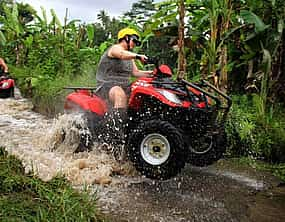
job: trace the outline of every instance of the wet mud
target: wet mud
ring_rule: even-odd
[[[218,170],[218,166],[213,166],[206,168],[196,168],[188,165],[178,177],[165,181],[154,181],[147,179],[128,181],[128,183],[122,184],[118,190],[109,188],[109,192],[104,193],[104,196],[113,196],[114,203],[111,208],[103,198],[100,200],[111,220],[120,222],[131,221],[174,221],[192,222],[210,221],[208,222],[239,221],[248,222],[263,221],[274,222],[285,221],[285,187],[280,186],[280,181],[270,176],[262,178],[253,171],[249,177],[237,173],[231,172],[225,174]]]
[[[270,221],[274,222],[285,221],[285,186],[277,179],[265,173],[261,173],[253,169],[235,168],[231,167],[231,161],[223,160],[212,166],[201,168],[196,168],[189,165],[176,177],[165,181],[156,181],[145,178],[139,175],[129,162],[117,162],[110,152],[111,148],[103,144],[95,144],[91,152],[72,153],[78,141],[76,130],[70,125],[70,120],[78,119],[78,124],[82,124],[80,117],[61,115],[53,119],[48,118],[32,111],[33,107],[30,101],[21,97],[18,91],[15,99],[0,99],[0,146],[4,146],[10,154],[14,154],[22,160],[25,165],[27,172],[32,170],[42,179],[46,181],[59,174],[64,175],[76,188],[81,189],[87,186],[92,192],[96,192],[100,209],[109,221],[123,222],[128,221],[150,222],[209,221],[213,222],[234,221],[250,222],[259,221]],[[70,129],[71,134],[63,136],[62,129]]]

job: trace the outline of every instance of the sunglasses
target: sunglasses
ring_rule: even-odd
[[[140,42],[138,36],[134,35],[131,35],[130,37],[130,41],[131,39],[135,44],[136,46],[140,46],[141,44],[141,40]]]

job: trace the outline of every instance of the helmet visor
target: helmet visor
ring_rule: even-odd
[[[141,41],[139,41],[139,37],[136,35],[131,35],[130,37],[130,41],[131,40],[134,42],[136,46],[140,46],[141,45]]]

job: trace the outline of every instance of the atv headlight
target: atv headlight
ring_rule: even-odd
[[[177,96],[177,95],[166,90],[157,90],[158,92],[162,94],[165,98],[174,103],[179,104],[180,104],[181,106],[182,102]]]
[[[1,86],[2,89],[4,89],[8,87],[9,85],[9,83],[8,82],[4,82]]]

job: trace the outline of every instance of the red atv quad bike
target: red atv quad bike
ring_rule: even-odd
[[[0,72],[0,98],[3,98],[14,97],[14,92],[15,82],[9,75],[9,73],[5,73],[1,71]]]
[[[147,177],[155,179],[168,179],[178,174],[185,165],[186,161],[195,166],[206,166],[221,158],[226,148],[226,137],[224,128],[224,124],[226,117],[231,105],[231,98],[206,81],[202,81],[197,84],[191,83],[185,80],[173,80],[171,69],[166,65],[159,66],[157,62],[148,60],[148,63],[154,63],[156,66],[153,76],[148,78],[139,78],[131,84],[130,88],[131,92],[129,98],[127,111],[128,115],[127,124],[125,131],[126,142],[125,147],[129,158],[133,163],[137,170]],[[92,133],[93,141],[101,137],[100,130],[105,128],[103,119],[107,116],[108,110],[107,103],[96,94],[96,89],[88,87],[65,87],[76,91],[66,96],[65,109],[68,110],[73,109],[85,112]]]

